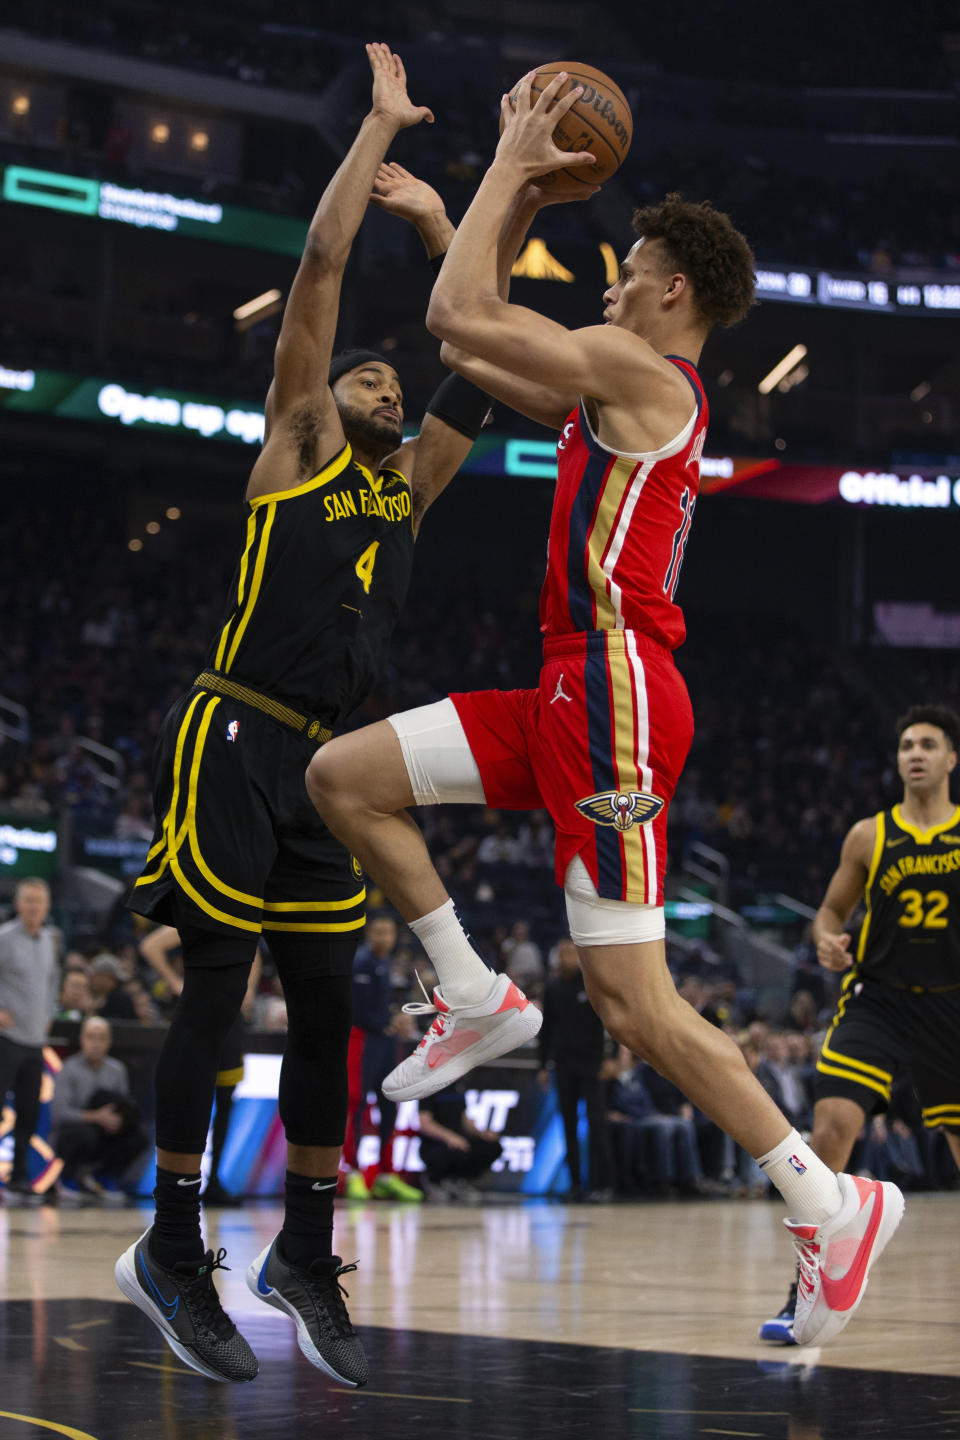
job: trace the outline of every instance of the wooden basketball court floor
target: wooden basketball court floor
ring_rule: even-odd
[[[372,1374],[366,1390],[349,1391],[311,1368],[296,1347],[292,1323],[248,1294],[245,1267],[279,1227],[279,1208],[267,1203],[207,1214],[207,1242],[226,1246],[230,1273],[218,1272],[222,1296],[260,1358],[260,1376],[250,1385],[217,1385],[182,1367],[147,1320],[118,1295],[111,1272],[115,1258],[150,1222],[149,1209],[5,1209],[0,1222],[0,1438],[35,1440],[51,1432],[83,1440],[259,1440],[441,1437],[445,1440],[529,1440],[535,1437],[666,1440],[719,1436],[790,1440],[846,1440],[850,1437],[960,1437],[960,1193],[913,1196],[900,1230],[874,1272],[862,1308],[843,1335],[823,1350],[775,1349],[756,1342],[756,1325],[781,1307],[793,1270],[779,1203],[725,1201],[573,1207],[541,1200],[471,1207],[338,1206],[335,1236],[340,1254],[360,1266],[347,1280],[350,1314],[363,1335]]]

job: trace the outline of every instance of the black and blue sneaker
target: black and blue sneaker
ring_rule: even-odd
[[[252,1293],[267,1304],[288,1314],[295,1321],[299,1347],[311,1364],[346,1385],[360,1387],[368,1383],[367,1361],[359,1338],[350,1320],[344,1301],[347,1293],[340,1284],[340,1276],[357,1269],[355,1263],[344,1266],[339,1256],[315,1259],[306,1269],[290,1265],[279,1253],[276,1239],[260,1254],[247,1270],[247,1284]]]
[[[777,1316],[763,1323],[758,1331],[758,1338],[768,1343],[784,1345],[792,1345],[796,1344],[793,1330],[797,1297],[797,1281],[791,1286],[787,1302]]]
[[[179,1261],[171,1269],[160,1265],[149,1252],[149,1229],[115,1263],[115,1278],[123,1294],[154,1322],[175,1354],[190,1367],[214,1381],[248,1382],[256,1377],[259,1366],[252,1349],[222,1308],[212,1277],[214,1270],[224,1267],[225,1250],[207,1251],[202,1261]]]

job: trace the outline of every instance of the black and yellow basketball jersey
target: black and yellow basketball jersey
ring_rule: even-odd
[[[902,986],[929,989],[960,984],[960,807],[947,822],[923,832],[903,819],[898,805],[891,811],[877,814],[875,843],[865,891],[867,910],[857,948],[857,967],[862,975]]]
[[[409,585],[414,541],[410,484],[398,471],[383,470],[376,476],[354,460],[349,443],[318,474],[293,489],[257,497],[249,505],[245,545],[232,582],[227,619],[208,649],[207,666],[335,724],[366,698],[378,673],[383,651],[398,617]]]

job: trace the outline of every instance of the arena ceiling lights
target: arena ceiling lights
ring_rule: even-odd
[[[761,395],[768,395],[798,366],[808,353],[805,345],[798,342],[758,384],[758,390]]]

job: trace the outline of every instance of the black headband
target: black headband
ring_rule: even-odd
[[[382,355],[371,350],[359,349],[350,349],[341,352],[333,357],[330,364],[328,379],[328,383],[331,387],[343,374],[368,364],[378,364],[393,369],[389,361]]]

